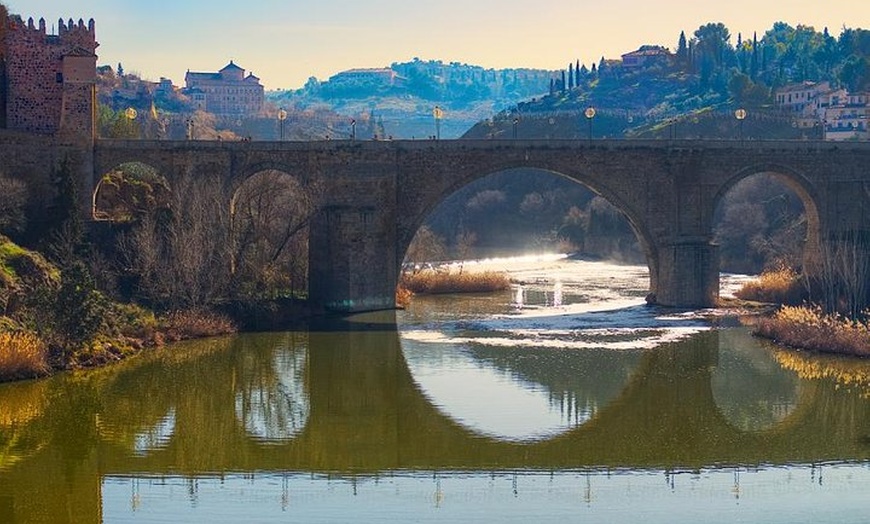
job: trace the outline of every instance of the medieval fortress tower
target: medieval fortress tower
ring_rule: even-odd
[[[95,24],[93,18],[86,24],[80,18],[78,22],[58,20],[56,35],[47,32],[45,19],[40,19],[36,24],[31,17],[26,23],[19,16],[13,15],[1,22],[6,24],[0,44],[0,54],[3,58],[3,81],[0,85],[3,111],[0,120],[10,130],[53,136],[64,142],[80,144],[92,144],[95,136],[95,111],[96,53]]]

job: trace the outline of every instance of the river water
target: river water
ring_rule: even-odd
[[[870,503],[870,363],[787,351],[754,339],[735,317],[709,311],[677,311],[644,306],[649,277],[644,267],[548,257],[489,261],[497,269],[509,269],[517,282],[510,291],[493,295],[417,297],[406,311],[359,315],[339,327],[317,326],[307,331],[253,334],[175,344],[108,368],[25,383],[0,385],[0,522],[638,522],[866,522]],[[740,279],[726,275],[724,293]]]

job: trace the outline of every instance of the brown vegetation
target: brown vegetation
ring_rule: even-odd
[[[468,293],[497,291],[508,289],[510,285],[510,280],[506,274],[491,271],[455,273],[447,271],[424,270],[414,274],[406,273],[402,275],[399,286],[404,288],[412,293],[423,294]]]
[[[764,271],[757,279],[746,283],[734,294],[738,299],[762,302],[795,305],[802,303],[805,298],[806,292],[800,277],[796,271],[787,267],[781,267],[776,269]]]
[[[27,332],[0,332],[0,381],[33,378],[46,375],[49,370],[47,359],[47,346],[37,335]]]
[[[755,330],[756,334],[773,340],[783,345],[816,351],[861,356],[870,356],[870,322],[866,321],[853,320],[837,315],[825,314],[818,306],[785,306],[772,316],[758,321]]]

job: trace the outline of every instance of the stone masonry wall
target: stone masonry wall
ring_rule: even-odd
[[[68,83],[64,77],[65,60],[91,60],[95,63],[96,42],[93,19],[86,25],[81,19],[76,23],[71,19],[67,22],[58,20],[58,35],[47,34],[45,19],[40,19],[37,26],[31,17],[26,23],[18,16],[12,16],[7,20],[6,53],[7,100],[7,129],[43,134],[55,134],[63,128],[71,132],[86,133],[93,127],[93,104],[87,85],[80,82]],[[65,113],[65,104],[70,107]]]

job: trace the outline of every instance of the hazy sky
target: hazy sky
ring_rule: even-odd
[[[10,11],[26,18],[46,18],[49,28],[56,25],[58,18],[96,20],[99,63],[115,65],[120,61],[128,72],[136,72],[153,81],[165,75],[181,86],[186,71],[217,71],[231,60],[260,77],[267,89],[300,88],[310,75],[324,80],[336,72],[355,67],[379,67],[416,58],[469,63],[486,67],[527,67],[557,69],[576,59],[588,65],[604,56],[612,59],[643,44],[661,44],[674,49],[681,29],[689,36],[701,25],[708,22],[724,22],[735,43],[738,31],[751,38],[752,31],[765,32],[775,21],[829,28],[836,37],[844,26],[870,28],[870,0],[827,2],[816,0],[475,0],[78,0],[5,0]]]

